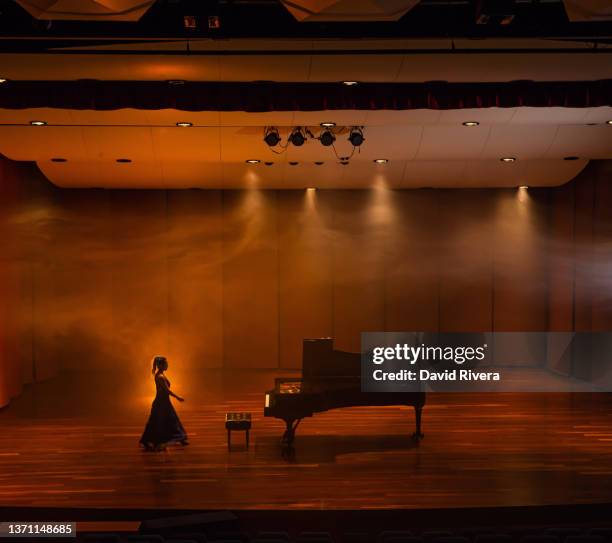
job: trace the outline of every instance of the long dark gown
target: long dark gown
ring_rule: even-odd
[[[182,442],[187,440],[187,434],[171,402],[169,391],[170,383],[164,376],[159,374],[155,376],[156,392],[156,396],[152,404],[150,415],[141,439],[140,443],[147,448],[156,447],[171,443]]]

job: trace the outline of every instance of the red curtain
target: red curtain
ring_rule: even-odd
[[[534,107],[595,107],[612,105],[612,80],[557,82],[518,81],[501,83],[460,83],[438,82],[416,83],[363,83],[353,86],[346,86],[339,83],[207,82],[186,82],[182,84],[148,81],[104,81],[80,80],[76,81],[10,81],[0,86],[0,108],[17,109],[40,107],[98,110],[113,110],[127,108],[150,110],[169,108],[188,111],[241,111],[254,112],[277,111],[310,111],[347,109],[370,110],[450,109],[529,106]]]

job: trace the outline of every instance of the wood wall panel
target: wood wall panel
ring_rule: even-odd
[[[223,340],[224,366],[233,368],[250,367],[275,368],[279,365],[279,293],[276,192],[251,190],[243,192],[223,192],[223,223],[224,235],[223,258]]]
[[[1,337],[17,336],[10,349],[0,348],[0,402],[19,389],[22,382],[52,376],[58,367],[111,369],[126,364],[140,380],[150,369],[150,357],[160,352],[170,357],[180,378],[179,368],[299,367],[303,337],[334,336],[339,349],[359,350],[361,331],[378,330],[474,331],[609,330],[612,325],[610,254],[612,231],[610,165],[593,162],[570,186],[543,190],[390,190],[381,184],[364,191],[62,191],[51,186],[32,165],[3,161],[0,210],[3,249],[0,261]],[[20,188],[21,199],[8,198],[9,185]],[[13,253],[7,249],[7,240],[15,240]]]
[[[360,332],[385,330],[384,259],[389,228],[395,228],[395,219],[386,202],[387,194],[382,194],[371,191],[348,191],[330,191],[329,195],[333,206],[333,325],[335,344],[338,349],[356,352],[360,350]]]
[[[191,190],[187,191],[168,191],[168,248],[169,300],[168,317],[169,335],[168,356],[186,368],[193,369],[223,367],[223,262],[222,195],[220,191],[209,191]]]
[[[110,244],[108,249],[111,253],[111,312],[113,334],[112,347],[113,359],[141,374],[151,370],[151,355],[166,353],[168,348],[168,307],[169,301],[167,247],[167,199],[165,191],[118,191],[111,193]]]
[[[396,222],[388,237],[386,249],[385,284],[385,296],[386,326],[389,331],[439,331],[439,308],[440,271],[443,260],[440,251],[440,236],[438,192],[431,190],[417,190],[415,191],[397,191],[393,193],[393,198]]]
[[[332,279],[333,267],[333,241],[332,218],[329,195],[324,191],[278,191],[279,292],[279,315],[280,367],[301,368],[302,344],[304,338],[330,337],[334,335],[333,328],[333,283]]]
[[[539,331],[546,330],[548,325],[548,271],[547,266],[548,234],[548,212],[547,201],[536,189],[501,190],[496,201],[494,216],[494,229],[495,235],[491,245],[494,251],[494,308],[493,319],[494,331]]]
[[[473,190],[464,191],[450,190],[441,192],[438,217],[440,237],[439,252],[441,261],[440,274],[440,330],[444,332],[470,332],[487,331],[491,329],[493,289],[493,270],[492,266],[494,201],[489,191]]]

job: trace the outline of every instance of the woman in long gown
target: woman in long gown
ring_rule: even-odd
[[[154,376],[156,388],[156,396],[153,402],[149,418],[139,443],[150,451],[163,449],[167,444],[174,443],[188,445],[187,434],[170,400],[170,395],[182,403],[184,399],[170,390],[170,382],[164,373],[168,368],[168,362],[165,356],[156,356],[153,360],[152,372]]]

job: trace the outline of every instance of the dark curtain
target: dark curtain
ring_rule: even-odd
[[[501,83],[458,83],[438,82],[416,83],[363,83],[349,87],[340,83],[204,82],[186,82],[182,84],[147,81],[105,81],[79,80],[75,81],[10,81],[0,86],[0,108],[17,109],[40,107],[98,110],[113,110],[125,108],[152,110],[169,108],[187,111],[240,111],[255,112],[278,111],[309,111],[351,109],[368,110],[452,109],[502,107],[595,107],[612,105],[612,80],[559,82],[516,81]]]

